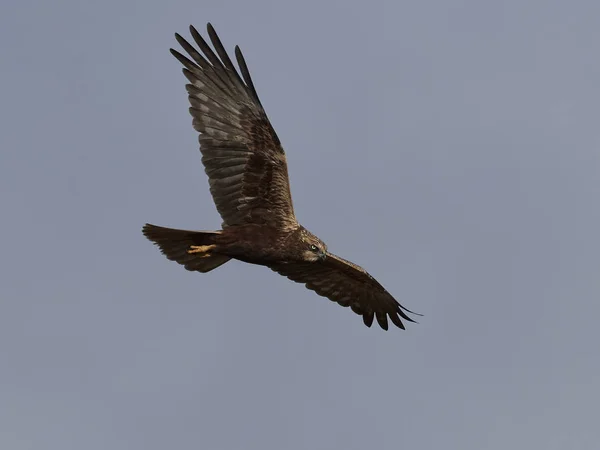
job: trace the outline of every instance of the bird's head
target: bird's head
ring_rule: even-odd
[[[326,244],[317,237],[311,233],[306,230],[302,230],[301,239],[302,245],[303,247],[302,252],[303,260],[309,262],[314,262],[321,261],[325,259],[327,254],[327,248]]]

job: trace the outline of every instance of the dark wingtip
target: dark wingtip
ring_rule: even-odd
[[[399,328],[403,330],[405,330],[405,327],[401,320],[397,314],[391,313],[389,316],[392,322]]]
[[[417,313],[413,311],[412,311],[407,308],[403,306],[401,306],[401,309],[411,314],[418,315],[416,316],[421,316],[422,318],[423,314]]]
[[[184,46],[187,42],[179,33],[175,33],[175,38],[180,45]]]
[[[397,312],[400,316],[403,319],[409,322],[411,322],[416,324],[420,323],[410,317],[405,313],[408,313],[423,317],[423,314],[416,313],[398,304],[397,307]]]
[[[187,59],[184,55],[177,50],[172,48],[169,49],[169,50],[172,55],[181,62],[183,58],[183,60]]]
[[[381,313],[377,312],[379,313],[375,313],[375,317],[378,323],[381,328],[387,331],[389,326],[388,325],[387,314],[385,313]]]
[[[154,231],[158,228],[157,226],[152,224],[146,223],[142,228],[142,234],[149,240],[156,244]]]

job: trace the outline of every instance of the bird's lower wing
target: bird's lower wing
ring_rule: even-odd
[[[270,266],[271,269],[296,282],[303,283],[309,289],[345,307],[349,307],[356,313],[363,316],[363,320],[366,326],[371,327],[374,317],[383,330],[388,330],[388,317],[398,328],[405,329],[402,319],[411,322],[415,322],[406,313],[416,314],[401,305],[369,274],[361,267],[335,255],[329,253],[323,262],[307,263],[303,262],[274,264]]]

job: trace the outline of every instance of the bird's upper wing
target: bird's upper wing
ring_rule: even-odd
[[[203,164],[209,177],[210,190],[224,226],[254,223],[288,229],[297,226],[292,204],[285,153],[275,132],[260,102],[241,51],[236,45],[235,54],[243,79],[239,75],[212,26],[208,24],[208,33],[216,54],[194,28],[190,27],[191,34],[203,55],[177,33],[176,38],[191,59],[172,49],[171,53],[186,67],[182,71],[191,83],[186,85],[191,105],[190,112],[193,117],[193,126],[200,134],[199,138]]]
[[[307,288],[345,307],[349,307],[356,313],[363,316],[364,324],[370,327],[375,317],[382,329],[388,330],[388,316],[397,327],[404,329],[403,319],[407,321],[414,322],[406,313],[414,313],[400,305],[376,280],[361,267],[335,255],[328,253],[324,261],[311,263],[305,262],[272,264],[270,268],[294,281],[305,284]]]

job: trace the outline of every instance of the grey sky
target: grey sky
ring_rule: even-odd
[[[295,1],[7,1],[0,6],[0,120],[0,199],[3,235],[0,262],[0,448],[13,450],[304,449],[409,449],[414,450],[597,449],[600,438],[599,282],[600,114],[600,3],[591,1],[416,1],[399,2]],[[190,22],[203,30],[207,20],[214,24],[228,50],[241,45],[263,102],[287,152],[296,212],[301,222],[328,243],[331,250],[366,267],[407,307],[424,314],[420,324],[388,332],[364,327],[360,317],[263,268],[233,262],[207,275],[193,274],[166,260],[139,232],[145,221],[180,228],[216,229],[221,222],[210,197],[187,104],[180,64],[167,53],[177,31],[187,36]]]

